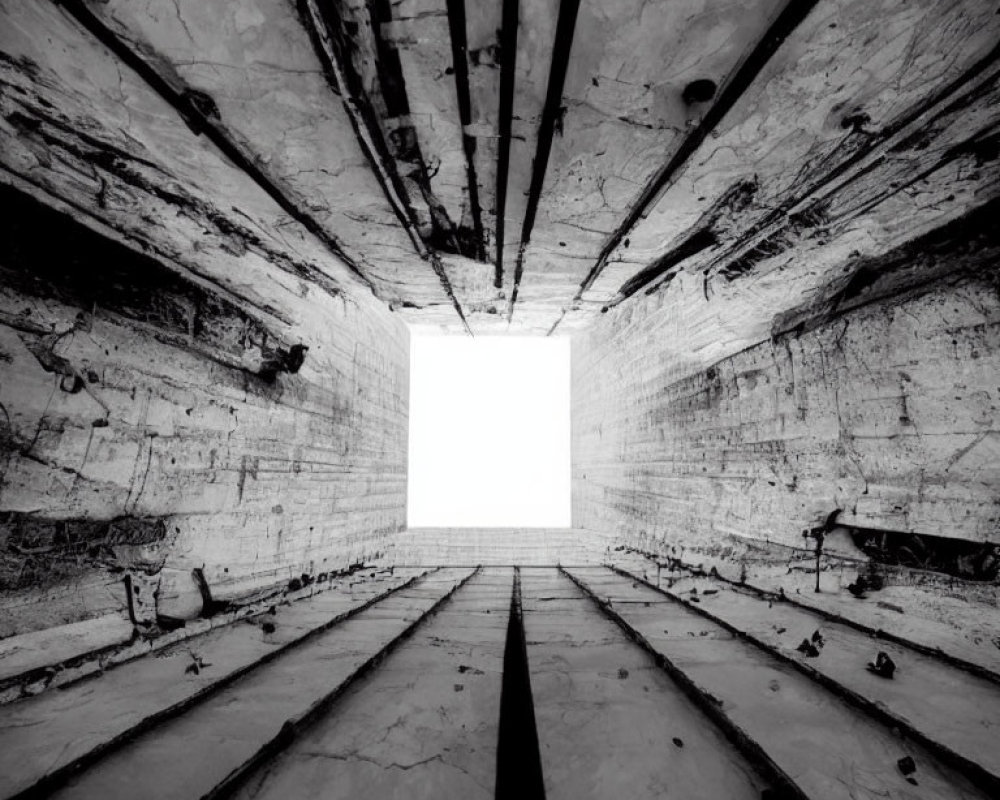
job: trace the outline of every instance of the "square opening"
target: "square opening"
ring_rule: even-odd
[[[482,337],[434,336],[415,334],[411,337],[408,475],[408,527],[524,527],[567,528],[571,521],[570,408],[570,339],[552,337]]]

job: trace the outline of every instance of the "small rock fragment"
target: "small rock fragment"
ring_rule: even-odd
[[[202,669],[206,668],[212,665],[203,661],[202,657],[198,656],[193,653],[190,653],[193,662],[187,666],[185,670],[185,674],[191,674],[198,675]]]
[[[897,761],[897,766],[902,774],[907,777],[916,771],[916,765],[914,759],[910,756],[904,756]]]
[[[629,674],[628,670],[624,668],[619,668],[618,673],[618,678],[622,680],[628,678]]]
[[[808,657],[817,657],[821,654],[819,650],[809,639],[803,639],[802,641],[796,649]]]
[[[678,737],[674,737],[672,740],[675,746],[679,748],[683,748],[684,744],[682,740]]]
[[[896,666],[890,657],[884,651],[880,651],[877,655],[875,662],[870,662],[867,666],[870,671],[884,678],[891,679],[893,678]]]

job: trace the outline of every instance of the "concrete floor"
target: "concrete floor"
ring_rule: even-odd
[[[713,579],[693,578],[663,590],[608,567],[540,568],[491,567],[401,571],[343,584],[258,617],[238,621],[76,683],[4,705],[0,714],[0,796],[211,798],[506,797],[497,772],[523,769],[524,743],[535,746],[542,779],[535,795],[526,781],[518,795],[554,798],[659,797],[762,797],[946,799],[994,797],[1000,765],[1000,684],[905,646],[883,643],[801,608],[771,602]],[[899,669],[891,681],[865,670],[877,649],[888,650]],[[794,646],[819,631],[819,655],[800,654]],[[504,673],[525,669],[530,685],[520,689]]]

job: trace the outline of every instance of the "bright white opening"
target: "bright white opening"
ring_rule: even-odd
[[[570,346],[568,338],[431,336],[414,334],[411,339],[408,500],[409,527],[570,527]]]

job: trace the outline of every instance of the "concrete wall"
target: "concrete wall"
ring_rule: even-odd
[[[0,526],[4,541],[4,633],[66,622],[124,608],[124,575],[131,573],[150,591],[158,590],[158,612],[186,618],[200,612],[203,600],[192,569],[200,568],[214,600],[233,598],[305,573],[315,575],[383,554],[388,539],[405,526],[408,377],[408,334],[404,325],[373,299],[315,293],[299,305],[295,335],[309,346],[300,369],[269,378],[227,362],[253,322],[241,317],[244,329],[220,312],[184,341],[161,318],[146,323],[101,306],[72,306],[55,297],[15,292],[7,284],[0,294]],[[207,342],[200,329],[229,324],[233,327]],[[247,340],[243,359],[252,364],[260,348]],[[17,271],[2,272],[11,281]]]
[[[494,528],[412,528],[391,539],[389,555],[396,566],[459,565],[513,565],[528,566],[575,565],[599,563],[605,558],[608,538],[591,531],[575,529],[522,528],[518,529]]]
[[[802,529],[822,523],[833,509],[843,509],[840,521],[853,526],[997,542],[1000,519],[1000,402],[1000,306],[994,278],[986,272],[941,280],[918,291],[873,301],[803,333],[785,333],[689,375],[672,351],[685,342],[672,334],[675,321],[651,300],[622,314],[612,314],[573,342],[573,525],[618,535],[637,545],[660,542],[710,550],[740,537],[802,547]]]
[[[208,601],[235,599],[306,573],[317,575],[384,552],[387,539],[405,526],[408,334],[331,232],[303,210],[295,193],[260,171],[271,157],[246,158],[184,110],[197,100],[211,112],[212,100],[166,91],[58,4],[0,3],[0,199],[4,208],[0,269],[0,637],[83,620],[128,619],[125,579],[131,580],[132,614],[148,620],[158,614],[189,619]],[[364,194],[367,166],[353,143],[351,168],[309,146],[317,171],[344,169],[349,186]],[[288,113],[260,116],[262,124],[285,125]],[[241,95],[243,110],[262,108]]]

